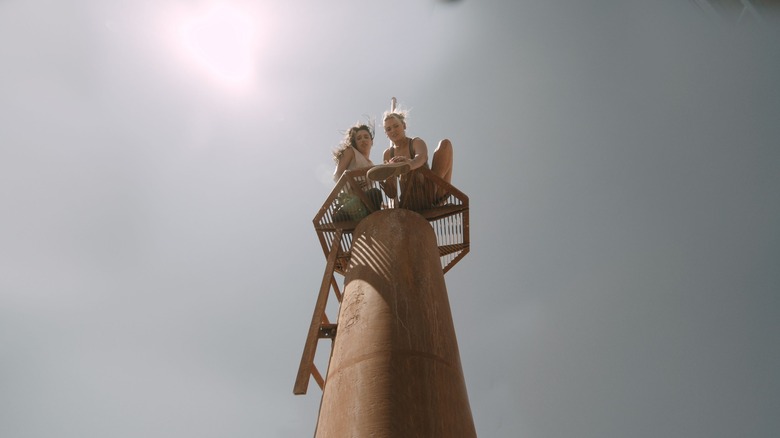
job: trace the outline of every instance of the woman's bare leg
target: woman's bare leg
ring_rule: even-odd
[[[448,139],[444,139],[440,141],[438,146],[434,152],[432,160],[432,165],[431,169],[436,175],[440,177],[448,183],[451,183],[453,160],[453,149],[451,141]]]
[[[448,139],[442,139],[433,154],[431,169],[433,173],[440,177],[451,185],[453,160],[453,149],[451,141]],[[447,191],[437,188],[436,193],[436,201],[447,195]]]

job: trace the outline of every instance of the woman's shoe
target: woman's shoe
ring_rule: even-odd
[[[407,162],[402,162],[398,163],[391,163],[374,166],[367,173],[367,179],[374,181],[384,181],[391,177],[399,176],[410,171],[412,166]]]

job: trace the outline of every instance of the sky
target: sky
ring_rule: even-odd
[[[453,184],[470,197],[471,252],[445,275],[474,422],[480,437],[579,438],[599,437],[768,438],[780,435],[780,127],[780,33],[776,15],[739,23],[710,15],[688,0],[586,0],[582,1],[496,0],[361,2],[348,1],[0,0],[0,436],[11,438],[76,437],[297,437],[313,435],[321,393],[313,381],[306,396],[293,396],[292,387],[326,261],[310,222],[333,187],[331,152],[352,123],[380,118],[394,96],[410,113],[407,133],[432,144],[449,137],[455,149]],[[376,163],[389,142],[379,130],[371,156]]]

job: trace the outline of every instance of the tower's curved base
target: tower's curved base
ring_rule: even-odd
[[[435,235],[429,223],[416,213],[401,208],[375,212],[363,220],[355,230],[351,257],[338,323],[338,329],[325,385],[316,434],[319,438],[368,437],[475,437],[476,433],[471,413]]]

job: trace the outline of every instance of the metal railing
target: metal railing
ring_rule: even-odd
[[[370,181],[365,176],[368,169],[360,169],[344,172],[312,221],[326,257],[335,243],[336,230],[342,231],[339,241],[340,249],[336,264],[336,271],[344,275],[347,266],[352,246],[352,233],[359,222],[373,212],[393,208],[403,208],[417,212],[430,222],[435,231],[443,268],[445,273],[469,251],[469,200],[465,194],[433,173],[428,168],[420,168],[399,177],[393,177],[383,182]]]

